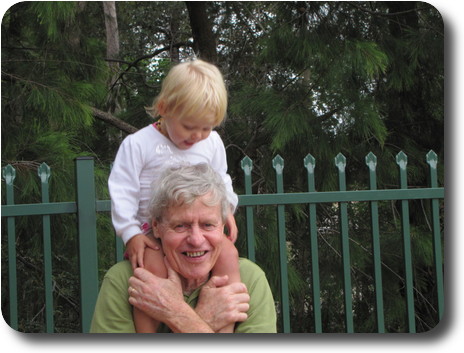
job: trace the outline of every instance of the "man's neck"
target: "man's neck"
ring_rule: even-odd
[[[183,294],[185,295],[189,295],[195,291],[198,288],[207,282],[209,278],[209,275],[208,277],[200,279],[182,279],[182,284]]]

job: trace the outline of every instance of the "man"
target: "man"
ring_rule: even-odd
[[[159,181],[153,195],[150,210],[154,235],[160,240],[163,248],[168,277],[164,278],[157,277],[145,269],[137,268],[133,273],[129,261],[121,262],[112,267],[105,276],[97,302],[90,332],[136,332],[132,316],[132,305],[142,311],[155,320],[163,323],[157,332],[179,332],[212,333],[220,331],[225,326],[236,323],[235,332],[248,332],[252,333],[265,332],[276,333],[276,316],[273,298],[264,273],[259,267],[248,260],[241,258],[239,264],[242,283],[228,283],[228,276],[218,277],[210,274],[225,241],[229,241],[223,233],[224,226],[230,207],[222,179],[206,164],[170,168]]]

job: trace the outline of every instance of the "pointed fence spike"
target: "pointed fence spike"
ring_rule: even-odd
[[[245,174],[247,175],[251,175],[251,172],[253,168],[253,161],[247,156],[245,156],[241,161],[241,167]]]
[[[402,151],[401,151],[397,154],[396,158],[396,162],[402,170],[406,169],[407,164],[408,160],[407,155]]]
[[[13,182],[16,176],[16,171],[14,167],[10,164],[8,164],[8,165],[2,168],[2,175],[5,180],[6,184],[9,185],[13,184]]]
[[[341,171],[344,171],[346,166],[346,157],[341,153],[339,153],[335,158],[335,164],[337,168]]]
[[[372,152],[368,152],[370,153],[365,157],[366,166],[367,165],[371,171],[375,171],[376,170],[377,158]]]
[[[274,169],[275,169],[278,174],[281,174],[283,170],[284,166],[284,159],[279,155],[277,155],[272,161]]]
[[[42,183],[47,183],[49,179],[51,174],[50,168],[44,161],[38,168],[38,175],[40,178]]]
[[[305,166],[309,173],[314,173],[315,165],[316,165],[316,161],[314,157],[310,154],[308,154],[304,159],[304,166]]]
[[[429,165],[432,169],[436,169],[438,162],[438,157],[436,153],[432,150],[431,150],[427,153],[426,158],[426,160]]]

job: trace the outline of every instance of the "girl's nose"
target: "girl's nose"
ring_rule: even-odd
[[[197,132],[193,132],[191,135],[191,140],[194,142],[199,142],[201,139],[201,133]]]

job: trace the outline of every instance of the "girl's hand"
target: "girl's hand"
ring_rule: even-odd
[[[126,245],[125,257],[130,261],[133,271],[138,267],[144,267],[144,261],[143,263],[145,248],[149,247],[155,250],[160,250],[158,244],[151,238],[144,234],[137,234],[128,241]]]

